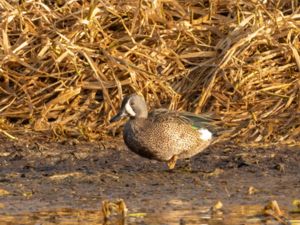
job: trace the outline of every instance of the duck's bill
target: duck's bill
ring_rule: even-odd
[[[118,121],[127,115],[126,114],[124,111],[120,111],[120,112],[110,119],[110,123],[112,123]]]

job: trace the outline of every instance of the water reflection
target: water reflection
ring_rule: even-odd
[[[149,224],[188,225],[196,224],[199,225],[205,224],[210,225],[215,225],[228,224],[232,225],[239,224],[247,224],[256,225],[265,224],[272,225],[283,224],[300,225],[300,213],[286,213],[285,216],[288,220],[283,222],[278,221],[272,217],[262,214],[264,206],[234,206],[219,212],[214,212],[208,207],[186,210],[168,210],[152,213],[137,213],[129,212],[124,221],[120,217],[116,216],[111,218],[105,222],[104,221],[101,210],[87,210],[63,209],[56,211],[52,211],[38,212],[19,215],[1,215],[0,220],[0,224],[60,224],[64,225],[75,224],[110,224],[114,225],[133,224]]]

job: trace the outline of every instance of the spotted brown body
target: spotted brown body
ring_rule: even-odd
[[[111,119],[112,122],[117,120],[124,116],[128,116],[131,118],[125,123],[123,134],[124,140],[129,149],[139,155],[146,158],[169,162],[169,167],[174,167],[177,159],[189,158],[199,153],[209,146],[212,140],[212,133],[207,129],[198,124],[202,118],[200,116],[189,113],[184,114],[179,112],[171,111],[164,109],[158,109],[153,111],[148,114],[147,106],[143,97],[135,94],[124,97],[120,111],[116,116]],[[192,120],[196,119],[198,123],[196,127]]]

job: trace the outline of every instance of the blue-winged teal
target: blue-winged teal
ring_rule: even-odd
[[[147,106],[143,97],[136,94],[132,94],[123,99],[120,111],[109,122],[114,122],[126,116],[130,118],[128,122],[125,125],[123,134],[124,140],[130,150],[143,157],[160,161],[167,161],[170,169],[174,169],[177,159],[189,158],[204,150],[205,148],[209,146],[212,140],[212,133],[202,125],[203,117],[191,113],[170,111],[165,109],[156,109],[148,114]]]

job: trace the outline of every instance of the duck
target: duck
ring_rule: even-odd
[[[123,98],[119,112],[111,118],[110,123],[116,122],[125,117],[129,118],[125,124],[123,130],[123,138],[126,145],[131,151],[142,157],[167,163],[169,169],[174,169],[175,166],[178,159],[183,159],[190,158],[201,152],[209,146],[213,140],[213,133],[204,125],[209,121],[206,116],[198,115],[188,112],[182,112],[159,108],[149,112],[148,111],[146,102],[143,96],[136,94],[130,94]]]

